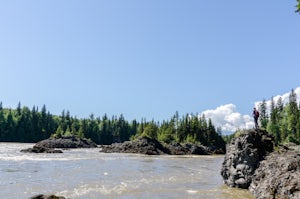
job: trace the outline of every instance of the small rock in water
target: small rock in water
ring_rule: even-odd
[[[66,198],[62,196],[48,195],[38,194],[40,195],[31,196],[33,197],[29,198],[30,199],[66,199]]]

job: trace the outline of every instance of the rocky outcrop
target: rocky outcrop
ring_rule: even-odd
[[[169,152],[167,148],[166,148],[159,142],[157,140],[146,137],[141,137],[132,141],[127,141],[123,143],[116,143],[109,145],[102,145],[101,148],[101,152],[110,153],[137,153],[149,155],[155,155],[168,154]]]
[[[210,148],[200,145],[187,143],[185,144],[176,143],[172,143],[165,146],[169,149],[171,155],[209,155],[213,153],[210,149]]]
[[[66,198],[62,196],[48,195],[38,194],[40,195],[36,195],[29,198],[30,199],[64,199]]]
[[[247,189],[251,183],[253,175],[255,171],[258,168],[260,160],[261,162],[267,154],[273,151],[274,144],[273,137],[269,135],[266,131],[258,130],[249,130],[242,135],[238,137],[233,139],[229,145],[227,145],[226,153],[224,161],[222,166],[221,173],[224,179],[224,183],[232,187],[235,187]]]
[[[205,155],[212,154],[212,151],[207,147],[201,146],[203,145],[189,144],[184,144],[182,145],[178,143],[164,144],[161,143],[155,139],[154,139],[147,137],[141,137],[131,141],[127,141],[123,143],[116,143],[109,145],[102,145],[101,147],[101,151],[99,152],[112,153],[138,153],[148,155],[160,155],[164,154],[173,155],[192,155],[190,154],[199,155]]]
[[[273,152],[264,160],[260,163],[260,167],[256,170],[249,188],[250,192],[258,199],[272,198],[289,199],[300,199],[300,153],[296,151],[283,149]]]
[[[274,151],[273,140],[273,136],[268,135],[266,131],[258,130],[249,130],[242,135],[232,140],[230,144],[228,145],[221,171],[225,184],[233,187],[248,188],[253,195],[258,199],[296,199],[300,198],[300,151],[290,149],[285,146],[276,147]],[[292,147],[296,149],[298,147]]]
[[[51,138],[44,140],[41,141],[35,144],[37,145],[34,145],[38,147],[53,148],[65,148],[63,149],[70,148],[94,148],[98,146],[92,141],[84,138],[80,138],[73,136],[64,136],[66,137],[56,138]]]
[[[36,153],[62,153],[62,151],[60,150],[55,149],[58,148],[66,149],[75,148],[94,148],[98,146],[92,141],[84,138],[78,138],[74,136],[69,136],[67,137],[55,138],[51,138],[44,140],[41,141],[37,143],[31,148],[21,150],[21,152]]]
[[[31,148],[21,150],[21,152],[28,153],[64,153],[61,150],[50,148],[35,146],[34,146]]]

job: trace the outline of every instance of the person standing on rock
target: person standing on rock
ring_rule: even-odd
[[[258,129],[259,126],[258,125],[259,112],[258,111],[254,106],[253,111],[253,116],[256,130],[257,129]]]

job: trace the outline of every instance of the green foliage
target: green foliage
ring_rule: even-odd
[[[261,127],[261,128],[266,129],[268,124],[268,119],[267,108],[266,101],[264,98],[263,101],[260,103],[259,108],[260,115],[259,119]]]
[[[296,7],[296,12],[299,12],[300,14],[300,0],[297,0],[298,3]]]
[[[186,143],[196,143],[197,142],[196,137],[195,135],[188,134],[185,140]]]
[[[300,143],[300,141],[297,139],[296,139],[294,135],[288,135],[288,136],[285,140],[284,142],[286,143],[290,143],[291,142],[299,145]]]
[[[201,143],[204,145],[214,145],[218,147],[225,147],[225,143],[220,134],[220,132],[216,131],[211,121],[206,119],[204,115],[201,116],[188,114],[180,118],[177,111],[171,119],[160,124],[153,121],[149,122],[144,118],[139,122],[134,120],[130,123],[124,119],[123,115],[108,118],[106,114],[101,118],[91,114],[89,118],[82,119],[78,119],[71,116],[69,111],[63,110],[60,116],[51,115],[47,110],[44,104],[40,112],[37,106],[34,106],[31,111],[27,106],[22,107],[20,102],[15,110],[11,109],[4,109],[0,101],[0,141],[21,142],[36,142],[50,137],[75,136],[83,138],[84,137],[92,140],[98,144],[110,144],[114,142],[122,142],[142,136],[147,136],[169,144],[174,141],[179,142]]]
[[[153,123],[148,124],[146,127],[145,127],[143,132],[142,135],[143,136],[149,137],[150,138],[157,139],[157,135],[158,127]]]
[[[276,144],[284,143],[285,142],[289,142],[300,143],[300,103],[298,106],[297,103],[297,96],[293,89],[292,89],[290,94],[288,103],[284,105],[281,98],[279,98],[276,104],[276,106],[272,97],[271,102],[270,113],[270,117],[265,117],[267,125],[267,129],[269,133],[273,134],[275,139]]]

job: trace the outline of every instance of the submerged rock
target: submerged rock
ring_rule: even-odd
[[[66,199],[66,198],[62,196],[48,195],[38,194],[40,195],[36,195],[29,198],[30,199]]]
[[[255,171],[258,168],[260,160],[261,162],[267,154],[273,151],[274,145],[273,137],[265,131],[261,130],[249,130],[239,137],[233,139],[229,145],[227,145],[226,154],[222,165],[221,174],[223,177],[225,185],[226,184],[229,186],[247,189],[252,181],[253,175]]]
[[[296,151],[282,149],[272,153],[264,160],[260,164],[259,168],[256,170],[249,188],[250,192],[258,199],[271,198],[294,199],[300,199],[300,153]]]
[[[49,148],[36,146],[34,146],[31,148],[21,150],[21,152],[28,153],[64,153],[61,150]]]

